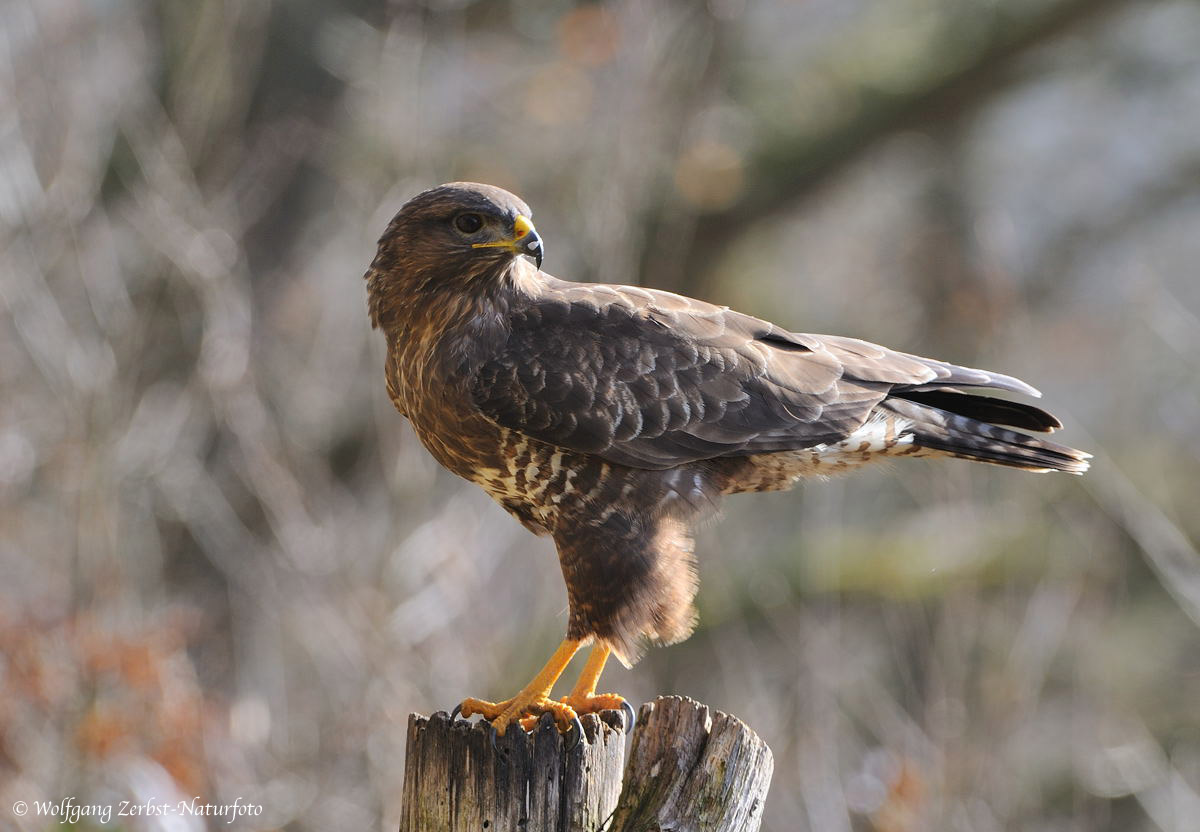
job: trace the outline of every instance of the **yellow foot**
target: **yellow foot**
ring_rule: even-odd
[[[513,698],[495,703],[472,698],[464,700],[452,713],[451,718],[458,714],[468,717],[478,714],[491,722],[498,736],[503,736],[514,722],[527,731],[532,731],[543,714],[551,713],[560,729],[565,732],[574,728],[574,739],[569,741],[571,749],[583,738],[583,729],[578,714],[621,708],[627,711],[626,730],[632,731],[634,714],[632,707],[616,694],[594,694],[597,680],[611,651],[604,643],[594,646],[578,683],[569,696],[557,701],[550,698],[551,689],[571,659],[584,644],[583,640],[565,639],[534,679]]]
[[[625,731],[627,735],[632,732],[635,722],[634,708],[621,696],[613,693],[596,694],[595,689],[611,650],[605,643],[594,645],[577,684],[568,696],[563,697],[560,701],[571,707],[579,714],[596,713],[603,711],[621,709],[625,714]]]
[[[594,713],[610,710],[621,710],[625,715],[625,732],[627,736],[632,731],[635,723],[635,714],[632,705],[623,697],[614,693],[591,694],[587,693],[574,692],[561,698],[560,702],[569,706],[579,715]]]
[[[561,731],[568,732],[577,721],[577,714],[570,706],[543,695],[531,695],[523,693],[514,698],[496,703],[470,698],[463,701],[457,710],[466,718],[478,714],[490,721],[499,736],[503,736],[510,725],[517,721],[525,730],[532,730],[541,715],[548,712],[552,714]]]
[[[574,711],[568,706],[550,699],[549,694],[555,682],[571,659],[582,645],[581,641],[568,639],[563,641],[547,663],[533,680],[519,693],[511,699],[496,703],[475,699],[464,700],[455,710],[467,718],[477,713],[492,722],[498,736],[503,736],[511,723],[530,716],[537,717],[546,712],[552,713],[560,727],[569,728],[572,724],[582,728]]]
[[[602,711],[621,709],[627,705],[626,701],[622,696],[613,693],[597,694],[573,694],[562,697],[559,701],[571,707],[578,714],[598,713]]]

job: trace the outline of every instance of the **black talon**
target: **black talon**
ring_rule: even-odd
[[[573,750],[580,742],[584,735],[584,728],[580,719],[577,714],[572,720],[572,729],[568,734],[564,750],[569,752]]]
[[[625,717],[625,733],[628,737],[632,733],[636,724],[636,719],[635,712],[631,704],[627,701],[623,700],[621,704],[621,709]]]
[[[494,725],[489,721],[485,720],[484,722],[488,725],[490,736],[490,740],[493,751],[498,755],[502,757],[506,757],[508,752],[499,749],[497,742],[498,733]]]

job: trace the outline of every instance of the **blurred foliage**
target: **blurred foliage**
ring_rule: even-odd
[[[517,190],[535,209],[551,272],[570,279],[641,282],[698,294],[803,330],[839,332],[1018,375],[1037,385],[1068,426],[1063,441],[1098,453],[1087,478],[1038,477],[966,464],[917,462],[727,504],[725,519],[701,531],[701,627],[692,639],[604,677],[635,701],[681,692],[743,717],[772,745],[778,762],[765,825],[772,830],[1189,830],[1200,815],[1200,526],[1196,429],[1200,418],[1200,5],[1182,0],[685,2],[535,3],[530,0],[190,2],[11,0],[0,9],[0,824],[41,830],[45,824],[6,815],[15,800],[238,799],[265,806],[239,829],[395,828],[408,712],[447,709],[466,695],[505,696],[530,676],[562,634],[566,600],[554,555],[475,489],[438,470],[385,398],[381,338],[368,328],[361,275],[387,220],[414,192],[447,179],[478,179]]]

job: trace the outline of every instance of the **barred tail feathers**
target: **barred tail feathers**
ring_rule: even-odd
[[[911,426],[905,431],[911,435],[913,446],[943,453],[956,457],[1035,472],[1059,471],[1078,475],[1088,470],[1090,454],[1062,445],[922,403],[892,396],[879,405],[903,418]]]

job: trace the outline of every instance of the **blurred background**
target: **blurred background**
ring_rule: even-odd
[[[774,832],[1200,829],[1200,219],[1200,4],[1183,0],[629,0],[620,2],[268,0],[4,0],[0,23],[0,825],[42,830],[51,823],[8,815],[13,800],[238,799],[265,807],[239,829],[395,829],[408,713],[448,709],[465,696],[508,697],[537,670],[565,631],[566,594],[550,542],[532,537],[480,491],[438,469],[385,397],[382,337],[368,328],[362,277],[384,225],[410,195],[445,180],[480,179],[522,194],[548,244],[547,271],[569,279],[644,283],[734,306],[802,331],[843,333],[1028,379],[1067,425],[1062,441],[1097,453],[1088,477],[1038,476],[956,462],[911,462],[777,495],[729,499],[723,520],[700,533],[701,625],[692,640],[607,672],[602,684],[637,701],[681,693],[742,717],[774,748],[776,767],[764,827]]]

